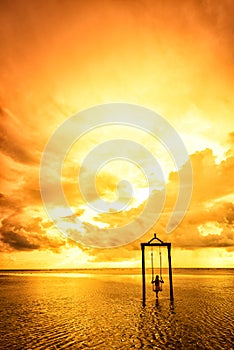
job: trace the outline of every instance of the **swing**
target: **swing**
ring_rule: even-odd
[[[153,292],[160,291],[162,291],[162,283],[164,283],[162,277],[162,262],[161,249],[159,246],[159,251],[160,267],[160,277],[158,286],[154,283],[152,282],[152,288]],[[153,282],[154,280],[154,258],[153,247],[151,247],[151,264],[152,280]]]

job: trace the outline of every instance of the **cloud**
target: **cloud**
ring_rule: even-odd
[[[35,165],[37,162],[35,155],[32,150],[32,143],[29,137],[25,135],[24,129],[21,128],[21,125],[13,115],[8,111],[0,107],[1,130],[0,135],[0,145],[1,145],[0,149],[2,153],[10,157],[15,161],[21,163],[29,165]]]
[[[58,253],[61,247],[63,247],[66,243],[64,239],[63,240],[61,236],[49,234],[49,230],[48,227],[46,228],[40,217],[34,217],[29,219],[23,214],[19,214],[11,215],[2,220],[0,230],[0,240],[2,244],[1,249],[2,252],[20,251],[45,250],[51,250]]]
[[[165,208],[161,216],[155,226],[139,239],[128,245],[111,251],[105,250],[96,251],[94,260],[99,261],[103,260],[110,261],[118,261],[120,255],[125,256],[125,260],[131,261],[132,258],[139,258],[140,242],[146,242],[150,240],[155,232],[164,241],[172,242],[173,248],[177,248],[189,250],[193,250],[209,248],[224,248],[228,252],[234,251],[234,212],[233,195],[234,191],[233,166],[234,157],[230,155],[231,149],[226,153],[227,157],[221,163],[216,163],[216,158],[211,149],[207,149],[192,154],[191,157],[194,175],[194,189],[191,204],[181,224],[169,235],[165,233],[165,229],[174,204],[176,199],[176,192],[178,188],[178,177],[175,173],[171,173],[169,178],[170,180],[167,190],[167,199]],[[136,217],[140,208],[136,208],[135,211]],[[131,217],[130,213],[126,216]],[[106,219],[104,215],[102,219]],[[134,251],[138,252],[136,255]]]
[[[220,163],[216,163],[216,158],[209,148],[191,155],[191,159],[194,173],[194,184],[192,200],[189,209],[180,225],[172,234],[168,236],[164,234],[165,223],[168,218],[168,213],[171,203],[170,198],[167,203],[167,207],[163,214],[158,226],[159,232],[163,239],[172,241],[175,247],[191,249],[214,247],[226,248],[228,250],[234,250],[234,206],[233,202],[234,184],[233,174],[234,166],[234,158],[228,150],[227,154],[227,158]],[[176,186],[175,177],[172,173],[170,177],[169,191]]]
[[[0,223],[0,251],[3,252],[22,251],[45,250],[51,250],[58,253],[63,246],[66,245],[66,241],[53,229],[53,223],[49,222],[42,218],[38,213],[43,212],[37,207],[30,205],[31,199],[27,198],[27,196],[19,198],[17,194],[13,196],[8,196],[0,192],[0,205],[2,216]]]
[[[157,224],[139,240],[135,240],[134,232],[125,232],[133,242],[123,248],[123,255],[126,250],[133,252],[139,250],[141,240],[148,241],[155,231],[165,241],[170,240],[176,248],[195,249],[209,247],[223,247],[229,250],[233,250],[234,244],[233,224],[234,210],[233,203],[227,200],[233,193],[233,156],[227,151],[226,159],[219,163],[216,162],[216,158],[210,148],[196,153],[190,156],[192,162],[194,174],[194,191],[190,207],[180,226],[169,236],[164,233],[170,215],[176,199],[176,190],[178,186],[178,177],[175,172],[170,174],[165,208]],[[77,245],[84,250],[88,250],[89,254],[98,261],[105,256],[112,261],[118,261],[117,250],[113,252],[88,248],[79,243],[85,235],[88,246],[99,245],[101,240],[106,239],[105,230],[93,224],[83,221],[80,227],[76,223],[76,218],[84,215],[84,209],[77,201],[76,213],[73,218],[63,218],[73,225],[67,231],[68,237],[77,239],[78,243],[69,240],[65,241],[58,232],[54,236],[50,234],[50,223],[46,224],[36,213],[37,205],[41,206],[39,195],[34,176],[30,179],[10,196],[1,194],[0,203],[4,213],[1,228],[1,246],[2,251],[22,250],[27,251],[47,249],[57,251],[65,245]],[[109,227],[115,228],[124,225],[130,221],[135,221],[136,226],[144,228],[138,217],[145,204],[144,202],[141,206],[118,213],[105,213],[97,215],[94,219],[97,223],[108,223]],[[152,210],[143,219],[150,222],[156,211]],[[108,237],[110,247],[118,241],[117,237]],[[101,183],[101,190],[105,189],[105,183],[109,182],[106,174]],[[220,235],[209,231],[212,226],[220,229]],[[113,192],[115,179],[111,179],[108,190]],[[198,228],[202,226],[207,235],[202,235]],[[29,211],[34,210],[33,217],[29,219]],[[129,257],[130,261],[135,253],[130,253]]]
[[[24,236],[16,232],[10,231],[4,231],[2,232],[1,233],[1,241],[6,244],[10,247],[16,250],[26,251],[29,250],[39,249],[41,245],[30,242],[25,236]]]

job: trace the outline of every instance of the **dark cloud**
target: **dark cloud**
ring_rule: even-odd
[[[10,231],[3,231],[1,234],[1,238],[0,238],[2,242],[7,244],[10,247],[16,250],[25,251],[39,249],[40,247],[40,245],[39,244],[35,244],[31,242],[24,236],[16,232]]]
[[[46,250],[51,250],[58,253],[60,250],[60,248],[66,244],[65,240],[60,236],[55,235],[55,236],[48,234],[47,230],[52,224],[47,223],[43,223],[41,217],[35,217],[30,219],[26,218],[23,212],[21,214],[17,214],[11,215],[3,219],[1,223],[0,234],[0,241],[4,244],[1,244],[1,249],[3,252],[18,251]]]

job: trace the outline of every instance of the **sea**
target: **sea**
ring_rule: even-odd
[[[146,305],[142,306],[142,277],[140,269],[76,269],[71,270],[0,270],[0,349],[75,349],[101,349],[105,350],[118,349],[194,349],[229,350],[234,349],[234,269],[173,269],[173,283],[174,301],[170,300],[170,287],[167,272],[163,271],[164,287],[157,300],[152,288],[151,279],[151,273],[147,269],[146,280]]]

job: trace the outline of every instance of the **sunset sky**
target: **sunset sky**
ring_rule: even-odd
[[[156,231],[162,240],[172,242],[172,262],[174,267],[234,267],[234,125],[233,78],[234,74],[233,45],[233,25],[234,2],[230,0],[183,0],[179,2],[146,0],[129,1],[119,0],[99,1],[19,0],[13,1],[1,0],[0,5],[0,104],[1,126],[1,171],[0,194],[1,212],[0,235],[0,269],[127,267],[139,267],[141,262],[140,242],[147,242]],[[109,126],[96,129],[87,134],[69,150],[63,168],[63,187],[66,198],[78,217],[85,223],[85,228],[100,236],[102,228],[125,224],[130,220],[135,220],[147,200],[147,182],[141,169],[131,162],[119,161],[104,165],[97,175],[97,193],[108,202],[116,198],[116,185],[123,178],[128,180],[134,188],[134,197],[126,211],[111,214],[108,207],[106,214],[94,213],[81,198],[78,190],[77,175],[82,159],[95,145],[119,137],[137,142],[147,148],[159,162],[163,170],[167,188],[165,207],[156,224],[141,238],[122,247],[103,249],[88,247],[64,237],[50,220],[42,203],[39,185],[40,162],[46,144],[60,124],[76,113],[91,107],[112,102],[136,104],[153,110],[170,123],[181,137],[188,151],[193,169],[193,192],[190,206],[181,224],[170,234],[165,233],[167,224],[175,203],[178,190],[177,170],[167,151],[151,135],[127,126]],[[64,216],[63,208],[56,208],[58,216]]]

